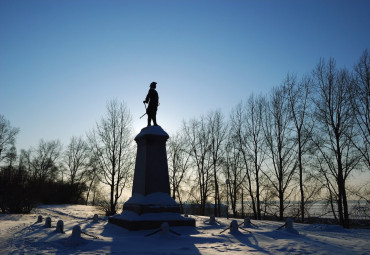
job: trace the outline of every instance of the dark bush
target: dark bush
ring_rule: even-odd
[[[29,213],[38,203],[49,204],[70,204],[83,203],[83,198],[82,194],[86,191],[86,185],[83,183],[77,183],[73,184],[51,181],[41,181],[33,178],[23,169],[16,169],[10,166],[0,170],[0,209],[2,213]]]
[[[59,182],[55,182],[49,181],[41,185],[41,192],[40,196],[42,204],[70,204],[83,203],[82,193],[87,190],[85,183],[76,183],[72,184]]]
[[[15,169],[10,166],[5,168],[0,171],[0,208],[3,213],[29,213],[37,202],[37,198],[30,188],[30,184],[27,172],[22,169]]]

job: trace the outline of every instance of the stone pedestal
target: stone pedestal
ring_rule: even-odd
[[[170,191],[166,147],[166,142],[169,137],[167,133],[159,126],[152,126],[143,129],[135,138],[137,145],[137,151],[134,178],[131,198],[127,200],[123,207],[123,211],[121,215],[116,215],[109,218],[109,222],[123,227],[132,230],[159,228],[163,222],[167,222],[171,226],[195,226],[195,220],[190,218],[181,217],[179,205],[170,197]]]

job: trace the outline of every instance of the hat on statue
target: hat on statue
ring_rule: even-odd
[[[152,82],[150,85],[150,88],[156,88],[156,84],[158,84],[156,82]]]

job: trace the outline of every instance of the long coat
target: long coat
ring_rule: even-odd
[[[145,102],[149,102],[149,104],[147,110],[147,114],[152,114],[156,112],[158,107],[159,101],[158,93],[157,92],[154,88],[150,88],[148,93],[145,99]]]

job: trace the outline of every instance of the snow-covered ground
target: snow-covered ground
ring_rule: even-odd
[[[344,229],[339,226],[313,224],[315,225],[294,224],[294,228],[300,233],[296,234],[283,230],[276,230],[283,223],[267,221],[251,221],[259,227],[242,229],[236,233],[232,233],[228,230],[221,232],[228,227],[232,219],[218,218],[215,225],[207,224],[208,217],[195,216],[197,227],[174,227],[170,229],[180,234],[180,236],[170,232],[164,234],[160,232],[146,237],[154,230],[128,231],[115,225],[109,224],[106,218],[101,216],[99,222],[94,222],[92,218],[95,213],[102,215],[96,208],[90,206],[74,205],[47,205],[35,209],[34,214],[24,215],[0,215],[0,254],[144,254],[245,254],[249,253],[254,254],[370,254],[370,230],[362,229]],[[78,243],[73,243],[71,238],[72,228],[78,224],[84,233]],[[49,216],[52,220],[52,228],[44,228],[45,221],[36,224],[37,215],[42,215],[44,219]],[[64,220],[64,233],[56,233],[55,227],[58,220]],[[238,220],[242,227],[243,220]]]

